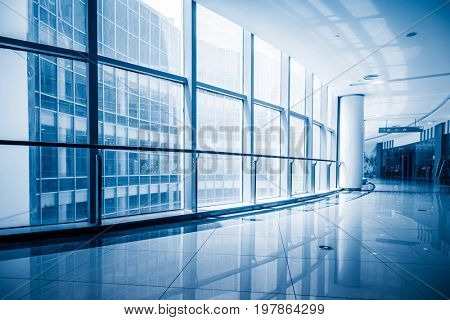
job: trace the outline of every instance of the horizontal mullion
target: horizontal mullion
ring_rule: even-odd
[[[297,118],[304,120],[306,120],[306,122],[309,118],[305,115],[298,113],[294,111],[289,111],[289,115],[294,117]]]
[[[32,53],[48,55],[62,58],[66,58],[86,62],[88,62],[88,53],[54,46],[27,41],[10,38],[8,37],[0,36],[0,48],[14,50],[30,52]]]
[[[238,93],[225,89],[211,85],[201,82],[197,82],[197,88],[216,93],[225,95],[230,97],[235,98],[246,101],[248,96]]]
[[[311,121],[314,123],[312,124],[319,126],[323,128],[327,128],[326,127],[323,123],[316,120]]]
[[[327,162],[338,162],[333,160],[298,157],[280,156],[264,154],[253,154],[249,153],[227,152],[223,151],[201,150],[175,148],[165,148],[153,147],[133,146],[111,145],[87,144],[68,143],[56,142],[28,141],[14,140],[0,140],[0,145],[17,146],[25,146],[65,148],[70,148],[108,150],[116,150],[142,152],[166,152],[181,153],[200,154],[223,155],[233,156],[250,157],[272,158],[277,159],[300,160]]]
[[[270,103],[257,99],[253,99],[255,105],[256,104],[260,105],[264,107],[270,108],[278,111],[283,112],[286,110],[280,106]]]
[[[187,84],[187,78],[173,74],[142,66],[122,61],[99,55],[98,58],[98,63],[101,64],[129,71],[151,76],[184,84]]]

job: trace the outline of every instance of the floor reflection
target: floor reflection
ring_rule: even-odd
[[[450,222],[448,216],[450,190],[424,185],[378,182],[375,192],[347,192],[283,209],[239,217],[216,218],[164,227],[136,229],[109,233],[92,240],[86,237],[30,244],[2,245],[0,249],[0,297],[8,299],[427,299],[445,299],[450,296],[450,267],[449,248]]]

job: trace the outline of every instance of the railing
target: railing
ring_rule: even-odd
[[[249,153],[230,152],[207,150],[200,150],[177,148],[146,147],[142,146],[109,145],[91,144],[68,143],[56,142],[26,141],[18,140],[0,140],[0,145],[19,146],[51,147],[55,147],[88,149],[109,150],[136,151],[134,152],[170,152],[194,154],[208,154],[217,155],[240,156],[245,157],[268,158],[291,160],[305,160],[321,162],[331,162],[336,163],[336,160],[319,159],[315,158],[299,157],[276,155]]]
[[[172,148],[116,145],[70,143],[10,140],[0,140],[0,146],[13,146],[55,148],[88,149],[95,155],[95,159],[89,158],[85,159],[86,164],[93,163],[96,169],[96,175],[88,179],[94,179],[96,187],[95,198],[88,196],[88,203],[87,216],[84,221],[101,225],[102,220],[110,216],[106,214],[107,204],[104,192],[107,187],[104,183],[106,176],[105,171],[108,167],[103,151],[119,151],[143,153],[161,153],[192,154],[192,168],[185,174],[192,174],[192,178],[195,179],[193,194],[191,200],[196,204],[190,209],[193,213],[197,212],[198,173],[199,159],[203,161],[204,156],[215,156],[248,159],[247,165],[242,163],[242,171],[238,174],[242,177],[247,176],[247,184],[252,184],[251,194],[245,194],[246,202],[256,203],[257,197],[257,189],[263,185],[260,180],[259,185],[257,178],[262,174],[266,174],[268,170],[258,166],[258,161],[261,165],[264,159],[270,163],[269,159],[276,159],[280,160],[279,172],[269,172],[269,175],[281,177],[290,181],[283,185],[287,187],[282,196],[291,197],[308,191],[312,193],[316,191],[314,187],[314,166],[319,163],[327,164],[327,171],[323,173],[331,176],[331,165],[336,164],[336,160],[330,160],[301,157],[248,153]],[[244,189],[244,182],[240,185],[242,196],[238,201],[228,201],[239,206],[239,202],[243,202],[245,192],[249,193],[248,189]],[[35,223],[30,222],[30,225],[62,224],[58,211],[58,221],[51,223],[47,222]],[[94,212],[88,208],[93,207],[92,199],[98,204]],[[330,176],[326,179],[328,185],[326,189],[330,190]],[[139,207],[135,211],[143,214],[152,212],[142,212]],[[137,188],[143,185],[142,180],[138,181]],[[313,179],[311,184],[308,189],[308,179]],[[282,166],[286,169],[291,165],[291,170],[281,170]],[[86,187],[89,195],[92,185]],[[313,168],[312,172],[308,172],[309,164]],[[292,190],[292,183],[298,186]],[[273,198],[278,197],[282,194],[275,194]],[[161,211],[171,211],[165,210],[161,204]],[[183,175],[180,171],[174,175]],[[118,193],[115,199],[119,202]],[[179,161],[185,163],[185,158]],[[277,186],[277,187],[280,191],[282,186]],[[243,168],[249,168],[248,172]]]

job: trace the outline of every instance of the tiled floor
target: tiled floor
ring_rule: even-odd
[[[450,295],[450,194],[448,190],[427,185],[378,182],[375,192],[348,192],[281,210],[277,210],[241,217],[212,219],[157,229],[148,228],[109,233],[94,239],[78,238],[63,242],[49,241],[32,245],[0,245],[0,297],[7,299],[427,299],[447,299]],[[322,245],[330,246],[332,250],[321,250]]]

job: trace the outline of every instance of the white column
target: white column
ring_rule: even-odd
[[[339,171],[339,177],[340,187],[348,189],[359,189],[362,187],[363,171],[363,158],[364,136],[364,95],[360,94],[350,95],[340,97],[339,114],[339,160],[341,164]]]

